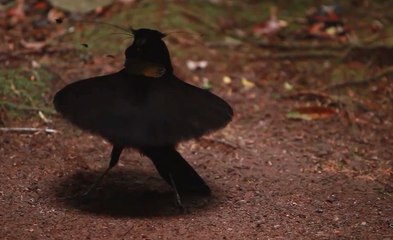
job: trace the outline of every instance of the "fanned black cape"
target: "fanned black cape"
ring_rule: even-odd
[[[56,110],[78,127],[100,135],[115,145],[139,147],[137,146],[148,146],[171,145],[187,139],[197,138],[208,132],[224,127],[232,118],[233,110],[224,100],[209,92],[191,85],[179,79],[171,73],[159,78],[152,78],[128,74],[125,69],[116,73],[78,81],[66,86],[55,95],[54,102]]]

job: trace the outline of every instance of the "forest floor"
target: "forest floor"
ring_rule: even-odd
[[[127,7],[118,2],[102,13],[93,13],[85,18],[125,25],[130,21],[134,27],[154,27],[168,32],[172,29],[191,30],[204,33],[204,39],[193,33],[172,33],[166,39],[177,75],[189,83],[206,88],[228,101],[234,107],[235,117],[226,128],[199,139],[182,143],[178,147],[179,151],[207,182],[212,190],[212,197],[184,196],[183,201],[187,211],[182,213],[175,207],[172,189],[160,178],[150,160],[131,149],[125,150],[119,163],[85,202],[78,198],[108,165],[111,146],[101,138],[75,128],[53,112],[51,100],[55,92],[70,82],[116,71],[122,67],[124,50],[130,42],[102,36],[111,32],[106,26],[90,24],[50,23],[39,10],[21,19],[0,21],[0,34],[3,44],[0,54],[0,123],[2,127],[0,134],[0,239],[385,239],[393,239],[393,41],[386,36],[392,35],[391,1],[359,1],[360,7],[345,5],[346,20],[361,42],[356,44],[300,37],[301,23],[296,23],[294,13],[303,18],[306,8],[289,1],[277,1],[279,12],[292,25],[276,36],[266,38],[253,36],[252,27],[266,17],[268,5],[240,3],[236,6],[220,3],[188,4],[178,1],[164,6],[136,1]],[[208,62],[208,67],[194,71],[185,64],[187,60]],[[376,18],[386,25],[375,36],[367,31]],[[248,19],[240,13],[248,9],[253,17],[257,11],[264,12],[260,20]],[[47,128],[54,129],[55,133],[38,130]],[[145,21],[146,13],[156,17]],[[30,127],[29,131],[12,127]],[[372,43],[363,40],[373,38]]]

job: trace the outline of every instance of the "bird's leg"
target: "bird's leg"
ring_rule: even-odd
[[[88,196],[88,195],[92,190],[96,188],[96,187],[102,180],[109,171],[118,163],[121,153],[123,149],[122,147],[114,145],[112,149],[111,155],[111,159],[109,165],[109,166],[99,177],[89,188],[82,196],[83,197]]]
[[[182,211],[186,210],[185,209],[181,201],[181,198],[177,189],[175,182],[173,178],[172,173],[169,173],[169,176],[171,183],[172,186],[175,194],[175,198],[177,207]]]

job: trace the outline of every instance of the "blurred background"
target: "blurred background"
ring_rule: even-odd
[[[122,67],[124,50],[133,40],[125,31],[104,24],[92,23],[98,21],[117,25],[127,29],[144,27],[158,29],[169,34],[167,40],[179,75],[200,86],[243,94],[244,89],[260,88],[276,96],[306,90],[334,91],[333,95],[351,99],[360,98],[358,103],[369,107],[378,101],[378,109],[391,107],[391,100],[382,98],[391,96],[390,72],[393,38],[392,16],[387,12],[393,4],[388,1],[368,1],[364,0],[340,1],[228,1],[221,0],[201,1],[169,1],[105,0],[85,1],[69,0],[35,1],[11,1],[3,0],[0,5],[1,47],[0,51],[1,65],[0,80],[1,86],[0,121],[3,125],[12,118],[35,114],[39,109],[43,113],[52,113],[50,101],[53,91],[68,82],[114,71]],[[319,116],[330,115],[331,109],[301,109],[315,113]],[[300,112],[295,117],[314,117]],[[328,101],[327,96],[307,96],[313,98],[323,98]]]

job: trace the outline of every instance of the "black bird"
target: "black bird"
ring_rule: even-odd
[[[109,170],[116,165],[123,149],[129,147],[136,149],[152,160],[158,172],[167,183],[173,187],[177,195],[178,203],[180,203],[180,195],[184,193],[210,194],[210,189],[204,181],[197,173],[176,150],[176,145],[181,141],[200,137],[204,134],[224,127],[232,119],[233,111],[229,104],[214,94],[189,84],[181,80],[174,75],[169,53],[163,39],[167,35],[155,30],[145,29],[131,30],[135,41],[125,51],[126,60],[123,69],[118,72],[112,74],[90,78],[72,83],[60,90],[54,97],[54,105],[56,109],[65,118],[80,128],[101,136],[110,142],[113,146],[109,167],[88,191],[95,187]]]

